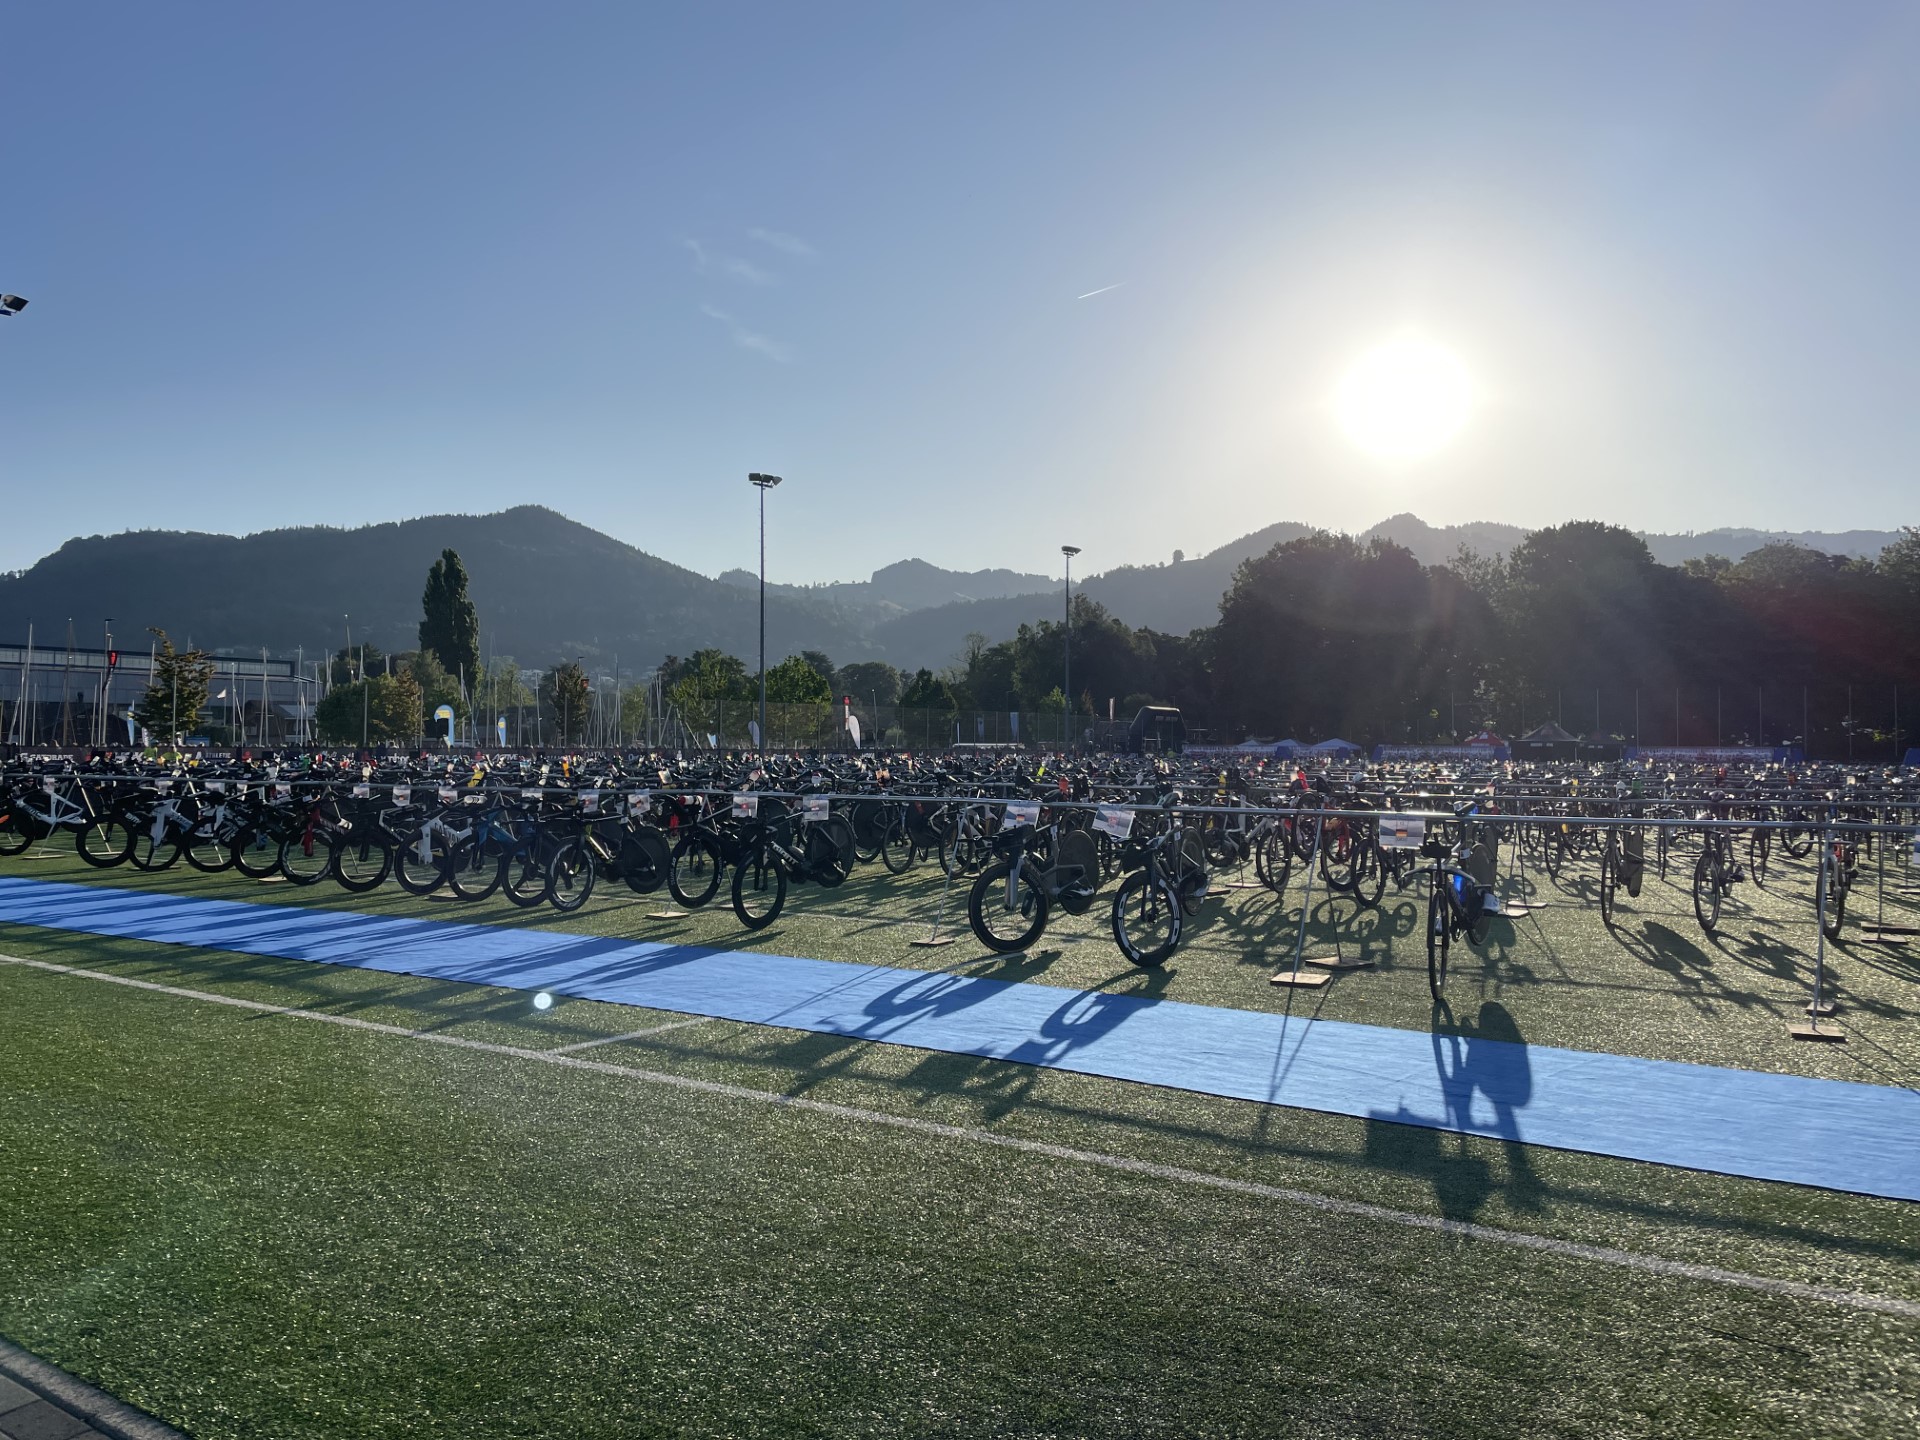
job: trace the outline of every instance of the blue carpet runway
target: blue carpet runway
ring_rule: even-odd
[[[1484,1033],[1441,1035],[941,973],[508,927],[371,916],[0,877],[0,921],[66,931],[356,967],[442,980],[532,990],[995,1059],[1237,1098],[1729,1174],[1920,1201],[1920,1093],[1904,1089],[1526,1045]]]

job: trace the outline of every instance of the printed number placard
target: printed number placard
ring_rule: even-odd
[[[370,798],[371,788],[368,783],[357,783],[351,789],[352,798],[361,799]]]
[[[437,788],[436,797],[439,803],[445,805],[453,804],[457,797],[457,790],[449,785]]]
[[[1123,840],[1129,837],[1134,821],[1134,811],[1122,807],[1102,805],[1097,808],[1093,829],[1112,838]]]
[[[206,784],[206,788],[209,794],[216,795],[224,795],[228,789],[226,781],[216,780],[209,780]]]
[[[406,806],[411,803],[411,786],[395,786],[392,790],[393,803],[397,806]]]
[[[1384,815],[1379,822],[1379,844],[1382,849],[1418,849],[1425,843],[1425,819],[1417,817],[1393,815]]]
[[[544,791],[537,787],[528,787],[521,790],[521,798],[526,801],[538,802],[542,797]]]
[[[756,794],[734,794],[731,813],[736,818],[757,818],[760,797]]]
[[[1040,801],[1016,801],[1007,803],[1002,820],[1003,825],[1009,827],[1037,825],[1040,811]]]
[[[626,799],[630,810],[638,812],[647,808],[650,802],[651,790],[637,790],[628,793]]]
[[[596,789],[580,792],[580,804],[582,812],[586,814],[595,814],[599,812],[602,791]]]
[[[802,801],[803,821],[809,823],[823,821],[828,818],[830,806],[828,796],[807,796]]]
[[[292,786],[290,782],[276,782],[273,787],[275,798],[280,799],[290,798],[292,793]]]

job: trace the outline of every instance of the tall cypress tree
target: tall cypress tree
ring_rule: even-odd
[[[419,627],[420,648],[432,652],[449,672],[472,678],[477,672],[479,656],[479,632],[477,611],[468,594],[468,576],[457,552],[448,548],[430,569],[423,595],[423,619]]]

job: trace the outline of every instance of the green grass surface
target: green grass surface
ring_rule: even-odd
[[[1920,1409],[1920,1322],[1672,1278],[862,1122],[0,965],[0,1331],[198,1435],[1089,1434],[1912,1435]],[[1920,1300],[1920,1208],[834,1038],[710,1020],[581,1052],[596,1059],[1749,1273]],[[1849,1044],[1798,1048],[1784,1038],[1810,977],[1811,911],[1796,875],[1704,944],[1681,893],[1653,885],[1619,940],[1575,902],[1520,923],[1455,976],[1455,1024],[1511,1026],[1525,1040],[1911,1085],[1919,1056],[1907,959],[1849,944],[1831,953]],[[651,899],[595,906],[566,927],[908,965],[1260,1008],[1290,1004],[1265,978],[1289,950],[1300,897],[1228,896],[1163,976],[1132,973],[1103,938],[1098,907],[1024,959],[909,948],[940,892],[931,875],[868,879],[827,895],[801,889],[775,928],[745,938],[725,910],[655,923]],[[529,1049],[575,1045],[685,1018],[584,1001],[534,1013],[523,993],[6,926],[0,952]],[[1391,906],[1355,943],[1380,963],[1291,1002],[1294,1010],[1427,1029],[1422,937]],[[98,875],[64,861],[6,862],[3,872],[296,904],[349,905],[349,897],[223,877]],[[412,900],[395,892],[350,900],[367,911],[551,926],[558,917]]]

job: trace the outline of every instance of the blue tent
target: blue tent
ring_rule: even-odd
[[[1309,747],[1310,753],[1329,756],[1357,755],[1362,752],[1360,746],[1342,739],[1332,738]]]
[[[1293,758],[1297,755],[1309,752],[1310,748],[1302,742],[1292,739],[1288,739],[1275,743],[1271,753],[1271,759],[1280,760]]]

